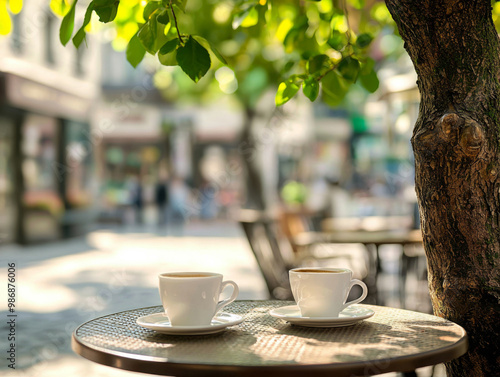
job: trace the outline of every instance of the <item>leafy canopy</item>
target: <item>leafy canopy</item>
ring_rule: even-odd
[[[107,24],[117,33],[113,45],[126,47],[126,58],[132,66],[137,67],[147,54],[153,55],[163,66],[178,66],[195,84],[212,71],[222,87],[224,81],[228,91],[232,90],[247,106],[252,106],[263,91],[272,86],[278,87],[275,100],[277,106],[287,102],[301,90],[312,102],[319,98],[333,107],[342,101],[352,84],[357,82],[369,92],[374,92],[379,86],[374,60],[370,55],[371,46],[381,32],[394,33],[394,24],[383,2],[364,0],[237,0],[230,1],[208,0],[93,0],[82,5],[76,0],[50,0],[50,6],[53,12],[61,16],[60,41],[64,46],[71,41],[78,48],[85,42],[87,31],[94,25]],[[23,0],[0,0],[0,34],[8,34],[11,27],[9,13],[20,12]]]

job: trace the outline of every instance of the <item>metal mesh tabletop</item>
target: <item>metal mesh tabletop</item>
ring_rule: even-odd
[[[258,375],[289,376],[309,375],[312,371],[317,376],[342,376],[371,375],[393,371],[404,371],[453,359],[467,351],[467,338],[463,328],[451,322],[438,317],[411,311],[377,306],[359,305],[376,311],[374,316],[349,327],[333,328],[310,328],[293,326],[282,320],[269,316],[270,309],[294,303],[282,301],[237,301],[223,310],[241,315],[246,319],[239,325],[233,326],[218,334],[195,336],[176,336],[160,334],[137,325],[136,318],[164,311],[161,306],[150,307],[126,311],[98,318],[81,325],[73,334],[73,348],[78,354],[99,363],[129,370],[163,375],[184,376],[254,376]]]

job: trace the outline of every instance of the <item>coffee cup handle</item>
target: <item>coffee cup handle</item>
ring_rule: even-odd
[[[349,295],[349,293],[354,285],[358,285],[362,287],[363,291],[361,296],[357,299],[351,301],[344,304],[342,310],[351,305],[358,303],[362,301],[367,297],[368,289],[365,283],[357,279],[352,279],[349,287],[347,295]]]
[[[228,298],[219,302],[216,307],[216,313],[220,311],[223,307],[234,301],[237,297],[239,293],[239,289],[236,283],[233,281],[228,280],[221,283],[221,293],[227,286],[231,286],[233,287],[233,291],[232,295]]]

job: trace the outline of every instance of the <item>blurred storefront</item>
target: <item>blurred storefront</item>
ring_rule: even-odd
[[[8,73],[0,74],[2,95],[0,103],[0,151],[0,238],[2,243],[10,242],[29,243],[49,240],[81,234],[91,220],[90,200],[91,196],[92,145],[89,125],[86,120],[92,101],[32,80]]]
[[[313,174],[327,178],[332,196],[331,209],[332,217],[399,216],[409,219],[400,226],[418,226],[414,185],[414,160],[410,141],[414,124],[417,119],[420,99],[416,84],[416,76],[411,66],[407,64],[406,58],[402,57],[398,64],[388,64],[378,73],[381,77],[381,86],[375,94],[363,97],[356,93],[354,103],[360,102],[356,107],[352,104],[344,109],[326,109],[318,105],[316,109],[315,140],[311,154],[312,158]],[[311,188],[322,186],[313,182]]]
[[[313,228],[320,230],[318,218],[342,217],[340,218],[379,216],[383,217],[396,216],[402,218],[401,227],[419,226],[414,183],[414,162],[411,144],[412,129],[417,118],[420,100],[414,70],[405,56],[396,62],[388,63],[380,70],[381,83],[378,91],[370,95],[360,87],[353,87],[342,107],[331,108],[320,102],[313,104],[314,118],[308,125],[309,137],[301,136],[298,143],[286,142],[286,138],[280,138],[277,151],[279,160],[279,174],[278,189],[281,193],[281,199],[287,211],[304,213],[313,219]],[[300,100],[294,99],[294,104],[298,104]],[[297,127],[293,126],[295,136]]]
[[[189,190],[190,201],[185,206],[186,216],[212,218],[227,213],[227,209],[238,204],[241,180],[240,163],[238,159],[238,128],[233,125],[238,122],[229,122],[227,112],[206,117],[206,110],[198,109],[174,109],[165,104],[148,101],[136,103],[123,104],[126,112],[115,111],[116,96],[112,96],[99,106],[93,116],[93,132],[100,135],[100,142],[96,152],[96,160],[101,189],[100,202],[100,221],[121,223],[135,220],[129,214],[136,205],[134,195],[136,186],[140,186],[142,208],[155,207],[155,186],[160,182],[170,183],[175,180],[181,180]],[[217,120],[229,127],[210,128],[206,125],[206,119]],[[110,127],[99,127],[103,122]]]
[[[99,139],[99,143],[96,149],[96,160],[101,194],[99,200],[99,220],[106,222],[124,222],[125,211],[134,204],[133,192],[134,186],[141,186],[141,200],[146,205],[154,203],[154,188],[160,177],[164,177],[167,171],[169,144],[167,135],[162,132],[162,111],[156,106],[140,104],[130,104],[126,113],[121,113],[114,110],[111,102],[102,102],[93,115],[93,131]],[[104,119],[110,126],[105,128],[98,128]]]
[[[45,1],[35,0],[25,4],[23,12],[13,17],[12,33],[0,39],[0,147],[0,244],[15,242],[24,244],[51,240],[80,234],[88,228],[92,219],[91,201],[92,193],[92,159],[94,144],[90,131],[89,118],[93,104],[99,94],[100,69],[96,62],[99,57],[99,42],[90,35],[87,39],[87,45],[77,50],[73,46],[63,47],[59,41],[58,22]],[[78,8],[77,17],[84,16]]]
[[[242,157],[240,147],[241,142],[240,137],[244,120],[241,112],[236,110],[231,104],[223,101],[202,108],[197,111],[193,122],[192,171],[192,185],[195,189],[196,204],[193,210],[195,215],[205,219],[230,216],[233,210],[241,205],[243,186]]]
[[[170,185],[174,182],[182,182],[183,189],[187,192],[188,201],[183,206],[186,217],[217,217],[219,207],[228,207],[236,203],[238,187],[236,181],[240,178],[234,162],[242,120],[241,114],[225,104],[214,106],[202,106],[169,102],[153,84],[153,76],[158,67],[148,64],[147,60],[135,69],[127,63],[123,52],[114,51],[110,45],[104,45],[102,52],[103,85],[102,99],[92,115],[92,132],[100,141],[96,149],[96,169],[101,192],[99,196],[100,222],[129,223],[137,222],[137,212],[145,213],[145,222],[150,223],[160,217],[158,205],[155,201],[155,189],[160,184]],[[171,189],[170,201],[176,201]]]
[[[15,183],[14,179],[15,175],[13,158],[15,141],[14,143],[15,134],[14,123],[11,119],[4,116],[0,116],[0,244],[14,241],[15,237],[16,224],[17,220],[17,207],[15,204]]]

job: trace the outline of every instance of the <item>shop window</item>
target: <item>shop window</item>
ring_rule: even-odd
[[[27,242],[59,238],[59,221],[64,211],[64,206],[57,189],[58,180],[64,179],[65,170],[58,165],[56,161],[57,122],[56,118],[32,115],[28,115],[25,119],[22,138],[22,152],[23,156],[22,171],[25,189],[23,195],[23,205],[25,209],[23,225]]]
[[[17,54],[21,54],[23,51],[23,46],[22,39],[23,37],[21,33],[22,27],[22,20],[20,12],[19,14],[12,15],[12,31],[10,41],[11,48],[13,52]]]
[[[83,77],[85,75],[85,71],[83,63],[83,59],[85,54],[86,49],[87,51],[87,46],[83,43],[77,50],[76,48],[75,68],[75,75],[79,77]]]
[[[44,53],[45,55],[45,62],[51,65],[55,65],[54,42],[56,36],[54,33],[54,27],[56,26],[55,17],[52,13],[47,13],[45,25],[45,32],[44,30],[45,36],[44,40],[45,42],[45,49]]]
[[[14,134],[14,125],[8,118],[0,117],[0,215],[0,245],[14,241],[16,219],[17,217],[17,209],[15,206],[14,194],[15,190],[14,185],[13,156]]]
[[[94,147],[93,143],[89,138],[89,128],[88,124],[74,121],[67,121],[65,125],[66,129],[65,152],[65,164],[70,174],[66,175],[65,187],[67,203],[71,209],[81,209],[89,207],[91,203],[92,166],[92,155]]]

